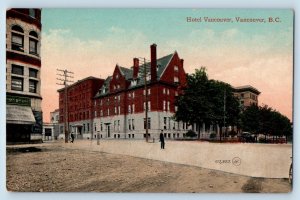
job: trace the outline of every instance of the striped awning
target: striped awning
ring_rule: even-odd
[[[36,123],[35,118],[32,111],[31,107],[24,106],[10,105],[6,105],[6,123],[11,124],[34,124]]]

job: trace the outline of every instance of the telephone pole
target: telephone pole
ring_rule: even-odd
[[[60,78],[55,78],[58,80],[63,82],[57,83],[55,84],[59,85],[63,85],[64,87],[64,123],[65,141],[65,143],[68,143],[69,135],[69,127],[68,110],[68,94],[67,96],[68,83],[72,83],[73,81],[69,79],[75,78],[69,74],[74,74],[73,72],[66,70],[68,69],[61,70],[63,69],[57,69],[57,76]]]
[[[145,98],[145,119],[146,135],[146,142],[148,142],[148,128],[149,130],[148,123],[148,95],[147,78],[147,71],[146,58],[140,58],[138,59],[142,59],[144,68],[143,77],[144,75],[144,82]]]

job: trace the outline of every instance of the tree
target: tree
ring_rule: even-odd
[[[200,139],[200,126],[204,123],[210,125],[222,124],[224,127],[224,115],[226,120],[227,125],[231,124],[232,125],[236,123],[238,119],[238,115],[240,111],[239,106],[238,100],[234,97],[232,88],[229,84],[219,81],[213,80],[209,80],[206,71],[205,67],[201,67],[200,69],[196,69],[194,74],[187,75],[187,87],[184,91],[183,95],[179,96],[175,103],[178,109],[174,116],[177,121],[182,121],[187,123],[192,124],[196,123],[199,128],[198,137]],[[224,103],[226,103],[226,110],[224,114]]]
[[[279,112],[266,105],[262,106],[258,106],[253,104],[251,106],[247,107],[245,111],[241,114],[242,128],[243,130],[257,135],[258,134],[263,134],[265,137],[265,142],[266,140],[267,135],[269,135],[273,136],[273,139],[284,135],[287,137],[291,135],[292,133],[292,129],[290,120]]]

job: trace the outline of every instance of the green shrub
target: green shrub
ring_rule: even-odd
[[[195,137],[198,135],[192,130],[187,130],[189,131],[185,134],[187,138],[188,137],[192,137],[190,138]]]

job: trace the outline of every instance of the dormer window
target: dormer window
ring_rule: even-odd
[[[131,82],[131,86],[136,86],[137,82],[137,80],[132,80]]]

